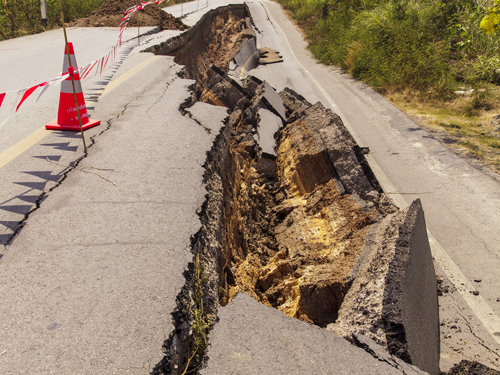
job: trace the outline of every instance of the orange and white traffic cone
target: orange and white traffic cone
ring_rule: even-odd
[[[46,129],[53,130],[65,130],[80,131],[80,125],[74,97],[72,81],[71,82],[71,76],[61,82],[61,90],[57,122],[55,121],[45,125]],[[79,73],[74,73],[73,76],[78,106],[83,130],[96,126],[100,124],[100,120],[89,120],[81,85]],[[72,43],[68,43],[68,47],[72,66],[77,71],[77,64]],[[63,74],[67,72],[69,68],[68,63],[67,50],[65,47],[65,54],[63,62]]]

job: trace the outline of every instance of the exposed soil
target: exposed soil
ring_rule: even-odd
[[[462,360],[459,364],[455,365],[449,372],[448,375],[500,375],[500,371],[497,371],[479,363],[475,361]]]
[[[351,273],[363,248],[370,224],[381,214],[374,204],[367,206],[349,194],[341,192],[329,170],[324,157],[316,146],[309,117],[292,122],[281,131],[277,161],[264,158],[255,149],[253,134],[257,131],[258,119],[247,110],[236,125],[233,131],[237,136],[231,141],[228,166],[226,172],[225,194],[228,198],[225,203],[225,244],[226,262],[222,287],[226,290],[221,302],[225,303],[239,292],[245,292],[267,305],[275,307],[287,315],[324,327],[336,320],[338,310],[349,288]],[[311,116],[327,115],[323,108],[315,106],[308,109]]]
[[[141,3],[135,0],[107,0],[102,4],[100,8],[93,12],[90,16],[72,21],[68,26],[77,27],[119,27],[125,11],[132,6]],[[163,30],[185,30],[190,27],[184,24],[181,20],[164,11],[158,6],[154,4],[150,4],[141,10],[135,12],[128,23],[128,27],[156,26]]]
[[[417,363],[408,343],[411,339],[401,312],[401,292],[386,286],[391,283],[399,287],[403,283],[410,252],[413,224],[405,226],[409,213],[397,210],[381,190],[363,155],[367,151],[358,147],[338,116],[318,103],[313,105],[290,89],[279,93],[287,113],[276,136],[276,155],[263,153],[259,144],[263,110],[277,114],[266,98],[266,85],[256,79],[247,79],[240,85],[227,76],[229,62],[247,39],[254,37],[247,6],[221,7],[205,15],[199,23],[186,33],[147,50],[153,53],[175,55],[177,63],[185,65],[184,77],[196,80],[192,94],[179,110],[190,117],[189,107],[197,101],[228,107],[228,118],[206,159],[204,181],[207,191],[206,200],[200,212],[201,229],[191,241],[195,261],[186,275],[186,284],[177,299],[177,308],[173,314],[176,328],[164,345],[166,356],[153,373],[195,372],[203,362],[203,352],[192,351],[199,340],[207,340],[205,327],[200,335],[196,318],[202,310],[206,327],[216,323],[217,308],[228,303],[239,292],[250,294],[262,303],[274,307],[288,315],[329,329],[345,337],[360,332],[360,326],[390,353],[410,363]],[[419,202],[414,202],[412,215],[423,215]],[[439,333],[436,329],[437,344],[429,350],[439,357]],[[430,279],[431,289],[437,292],[433,268]],[[432,309],[431,304],[422,304],[423,309]],[[195,301],[202,291],[202,301]],[[432,372],[436,374],[437,360]],[[433,323],[438,324],[437,313]]]
[[[226,11],[227,7],[221,7],[215,11],[208,13],[188,32],[176,38],[171,39],[158,45],[148,48],[144,51],[158,54],[175,56],[176,63],[184,65],[185,78],[195,79],[197,97],[203,90],[202,86],[208,80],[209,69],[212,64],[226,72],[230,61],[249,38],[255,37],[247,11],[243,8]]]

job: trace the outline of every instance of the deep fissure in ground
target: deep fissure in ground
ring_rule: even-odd
[[[276,308],[289,316],[326,328],[355,342],[352,335],[365,334],[407,362],[435,371],[439,356],[439,327],[434,269],[426,269],[424,287],[430,290],[431,301],[405,299],[412,287],[405,286],[410,254],[415,242],[415,228],[426,227],[418,200],[405,211],[399,211],[382,191],[363,155],[369,150],[359,148],[339,117],[320,103],[312,104],[292,90],[286,89],[278,94],[267,83],[250,76],[240,84],[228,76],[230,61],[248,40],[255,37],[248,7],[244,5],[233,5],[210,11],[191,30],[147,50],[155,53],[175,56],[177,63],[185,66],[183,76],[195,80],[191,96],[178,110],[189,116],[189,107],[197,101],[228,107],[228,116],[205,161],[204,183],[208,193],[200,213],[201,229],[192,239],[193,261],[185,273],[186,283],[177,298],[177,308],[173,314],[175,329],[165,343],[165,357],[155,368],[154,373],[182,374],[186,371],[196,373],[203,366],[210,327],[217,323],[217,307],[226,305],[239,292],[250,294],[262,303]],[[415,332],[407,327],[407,312],[422,309],[425,301],[425,318],[436,320],[437,342],[435,332]],[[435,357],[430,360],[419,352],[424,349],[411,345],[413,341],[423,343]],[[428,243],[422,247],[423,264],[432,264]],[[274,142],[274,147],[262,146]]]

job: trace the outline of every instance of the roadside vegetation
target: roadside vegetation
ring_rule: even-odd
[[[57,0],[46,0],[47,6],[47,25],[42,24],[40,3],[39,0],[1,0],[0,9],[0,40],[38,33],[48,29],[58,28],[62,26],[60,17],[59,8]],[[77,18],[87,17],[102,4],[105,0],[62,0],[62,5],[65,21],[68,22]]]
[[[454,150],[476,158],[500,171],[500,118],[495,117],[500,114],[500,18],[497,13],[500,8],[485,0],[278,0],[288,11],[301,28],[309,43],[309,49],[321,63],[339,66],[353,77],[365,82],[384,95],[398,107]]]
[[[39,33],[51,29],[62,27],[58,4],[58,0],[46,0],[47,6],[47,22],[45,26],[42,22],[40,4],[39,0],[0,0],[0,41],[7,39]],[[65,22],[69,22],[76,19],[86,17],[99,8],[103,4],[105,0],[61,0]],[[191,0],[171,0],[169,3],[165,2],[160,6],[167,6],[189,1]],[[137,0],[137,4],[141,4],[141,0]]]

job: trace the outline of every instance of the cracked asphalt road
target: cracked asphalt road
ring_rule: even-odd
[[[29,97],[17,113],[8,120],[0,129],[0,178],[2,182],[0,193],[0,245],[7,244],[20,229],[20,222],[26,219],[41,200],[44,193],[50,191],[67,171],[69,166],[79,159],[83,154],[77,149],[82,136],[71,132],[52,132],[42,129],[43,125],[51,121],[56,117],[59,100],[59,85],[54,85],[36,102],[39,90]],[[0,92],[23,88],[59,76],[62,67],[64,44],[61,30],[54,30],[46,33],[0,42]],[[68,34],[75,43],[77,62],[82,66],[104,55],[116,41],[118,29],[107,29],[100,30],[82,29],[69,29]],[[126,58],[138,44],[135,40],[124,44],[117,54],[117,61],[100,75],[91,75],[83,84],[87,107],[91,115],[98,98],[111,79]],[[10,107],[15,95],[8,94],[0,110],[0,125],[8,115]],[[126,30],[125,40],[137,34],[131,30]],[[1,246],[0,255],[4,253],[5,247]],[[98,37],[99,43],[91,42]],[[42,53],[40,46],[44,48]]]
[[[42,208],[32,213],[26,226],[1,259],[0,292],[2,296],[0,338],[3,354],[0,363],[0,372],[6,374],[54,372],[59,373],[146,373],[162,358],[162,345],[172,328],[170,316],[176,296],[184,282],[182,273],[190,259],[190,238],[199,228],[198,209],[203,202],[205,191],[202,184],[203,164],[214,137],[226,114],[224,108],[196,108],[201,118],[209,118],[207,126],[215,130],[212,136],[195,121],[182,115],[178,108],[189,92],[188,87],[193,81],[178,78],[179,66],[174,65],[172,57],[158,57],[142,71],[101,99],[94,115],[103,121],[103,125],[85,133],[98,140],[89,150],[89,156],[78,164],[95,174],[75,170],[65,179],[63,188],[53,190],[43,201]],[[134,65],[151,55],[135,55],[126,64]],[[71,140],[81,152],[81,147],[73,134],[69,134]],[[54,136],[63,138],[68,134],[62,133]]]
[[[199,104],[189,110],[202,125],[176,111],[191,82],[179,80],[174,73],[176,69],[165,56],[165,67],[157,61],[100,100],[93,117],[103,119],[103,125],[86,132],[86,136],[96,136],[89,158],[83,159],[78,167],[95,167],[94,174],[75,170],[64,182],[64,189],[56,189],[46,196],[39,195],[55,186],[71,165],[82,154],[80,134],[55,131],[0,170],[1,190],[0,244],[6,244],[19,222],[42,199],[42,209],[33,212],[20,235],[10,247],[0,249],[0,291],[3,301],[0,311],[0,354],[0,373],[60,372],[114,373],[146,372],[161,356],[161,344],[172,328],[169,314],[173,307],[173,299],[183,283],[181,272],[160,273],[161,268],[183,270],[188,259],[189,236],[197,229],[196,210],[205,194],[201,185],[202,162],[225,113]],[[288,85],[313,102],[320,100],[338,112],[355,130],[364,146],[370,146],[371,156],[394,189],[387,191],[401,198],[399,205],[418,197],[422,199],[429,228],[495,314],[500,314],[498,217],[500,197],[498,182],[451,154],[377,94],[339,74],[334,69],[314,64],[303,49],[304,41],[274,3],[267,1],[248,1],[259,29],[259,43],[280,50],[285,63],[258,68],[251,73],[272,83],[279,90]],[[476,348],[466,340],[476,335],[492,359],[498,351],[498,346],[457,291],[453,290],[440,299],[445,349],[441,357],[450,365],[463,356],[473,357]],[[53,118],[57,107],[57,91],[28,115],[19,118],[11,129],[23,126],[30,133]],[[201,15],[197,2],[184,4],[185,22],[193,24]],[[150,57],[135,54],[115,73],[115,79]],[[4,127],[2,131],[1,151],[23,137]],[[28,65],[18,66],[27,72],[27,84],[39,82],[33,73],[38,62],[26,58]],[[91,94],[101,92],[107,81],[97,80]],[[75,45],[80,65],[90,60]],[[163,329],[149,332],[149,328],[161,319]],[[7,90],[19,88],[13,74]],[[211,6],[226,5],[228,0],[209,1]],[[130,307],[134,298],[144,302],[139,306]],[[135,346],[140,338],[152,346]],[[62,57],[58,57],[55,72],[59,73]],[[315,85],[311,77],[321,81],[323,90]],[[180,7],[175,7],[172,14],[180,16]],[[114,126],[100,135],[110,121]],[[289,44],[282,39],[282,31],[288,36]],[[113,338],[102,344],[104,335]],[[159,283],[168,285],[166,289],[159,289]],[[106,264],[107,254],[114,264]],[[270,17],[275,21],[266,27]],[[165,91],[167,80],[172,83]],[[210,134],[203,127],[213,129]]]

